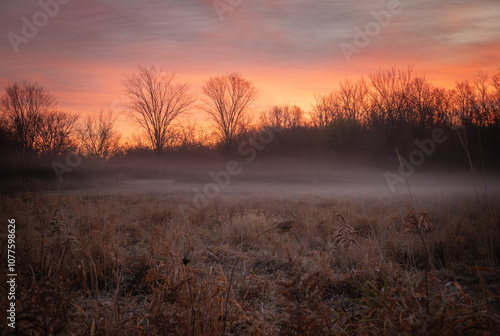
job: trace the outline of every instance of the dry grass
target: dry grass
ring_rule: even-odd
[[[2,196],[3,215],[17,220],[18,334],[31,335],[404,335],[495,335],[500,327],[500,235],[498,207],[482,207],[470,202],[443,204],[421,202],[411,208],[397,202],[372,199],[354,200],[323,199],[221,198],[204,210],[179,210],[178,205],[189,201],[188,197],[163,195],[101,196],[60,196],[25,194],[12,197]],[[1,268],[6,269],[6,244],[2,235]],[[6,297],[2,295],[2,312],[6,306]],[[11,330],[5,327],[1,335],[8,335]],[[1,282],[5,284],[5,272],[1,271]]]

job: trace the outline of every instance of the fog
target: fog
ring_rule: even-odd
[[[70,173],[61,183],[58,190],[50,193],[82,195],[138,194],[145,193],[186,194],[194,196],[198,194],[212,199],[220,195],[266,195],[280,197],[296,197],[307,196],[330,197],[425,197],[442,198],[495,196],[500,194],[500,177],[491,173],[472,173],[465,168],[458,170],[423,166],[410,168],[399,171],[396,165],[391,169],[360,164],[344,164],[334,160],[309,157],[277,158],[265,157],[248,163],[245,159],[175,159],[163,161],[127,161],[113,168],[113,173],[103,177],[96,173],[86,174],[78,180],[83,184],[75,184]],[[84,166],[80,169],[88,169]]]

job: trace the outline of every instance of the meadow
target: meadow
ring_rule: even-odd
[[[480,203],[472,197],[456,199],[419,198],[413,200],[371,197],[274,197],[262,195],[221,195],[204,209],[192,209],[178,206],[191,203],[188,194],[146,194],[70,195],[39,193],[20,193],[1,196],[2,216],[16,219],[17,315],[17,335],[482,335],[496,335],[500,329],[500,206],[497,198]],[[1,283],[6,284],[6,233],[2,230]],[[11,335],[13,331],[2,323],[2,335]],[[6,310],[6,296],[2,294],[2,312]]]

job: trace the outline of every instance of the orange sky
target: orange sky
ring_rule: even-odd
[[[308,111],[314,100],[314,94],[331,90],[344,78],[359,78],[384,67],[413,65],[416,72],[424,75],[436,85],[452,87],[455,81],[472,78],[479,68],[490,74],[498,71],[500,64],[500,0],[465,1],[461,0],[318,1],[252,0],[231,1],[223,0],[147,0],[143,1],[125,0],[43,0],[26,2],[2,1],[0,5],[0,86],[24,79],[36,81],[57,96],[60,108],[83,114],[116,108],[122,91],[121,76],[136,70],[137,65],[157,65],[164,71],[176,71],[179,81],[188,83],[197,94],[204,79],[236,70],[261,90],[255,109],[262,110],[272,105],[285,103],[296,104]],[[360,48],[347,59],[341,49],[342,44]],[[356,42],[358,31],[368,34],[361,47]],[[35,24],[36,34],[28,38],[22,33],[30,32],[26,25]],[[213,6],[223,3],[226,10]],[[195,112],[191,118],[204,118]],[[125,118],[121,117],[120,124],[124,127]]]

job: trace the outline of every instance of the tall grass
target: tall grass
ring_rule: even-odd
[[[416,210],[390,200],[368,199],[279,199],[260,197],[223,197],[203,210],[179,210],[178,205],[187,201],[187,197],[163,195],[64,196],[21,194],[12,197],[2,196],[3,212],[17,221],[18,316],[17,333],[25,335],[364,335],[404,334],[441,335],[494,335],[500,327],[500,253],[499,210],[481,211],[469,201],[442,203],[415,199]],[[2,235],[1,268],[6,269],[6,246]],[[3,326],[2,335],[15,334],[8,328]],[[2,294],[2,307],[6,307],[6,298]],[[5,285],[5,271],[0,280]]]

